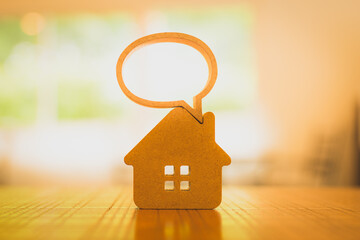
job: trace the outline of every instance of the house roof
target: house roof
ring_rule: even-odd
[[[194,117],[183,108],[177,107],[170,112],[132,149],[125,157],[125,163],[129,165],[133,165],[137,162],[148,161],[149,156],[165,157],[170,156],[173,158],[179,156],[186,159],[211,156],[211,159],[215,159],[220,162],[220,165],[229,165],[231,161],[230,157],[225,153],[215,141],[215,117],[213,113],[208,112],[203,115],[203,124],[199,123]]]

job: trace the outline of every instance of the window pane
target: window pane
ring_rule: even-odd
[[[190,190],[190,185],[189,181],[181,181],[180,184],[180,190],[181,190],[185,191]]]
[[[165,166],[164,173],[165,171],[165,175],[174,175],[174,166],[172,165],[169,165]]]
[[[170,190],[174,190],[174,181],[165,181],[165,187],[164,185],[165,190],[169,191]]]
[[[181,166],[180,169],[180,174],[183,175],[189,175],[190,173],[189,166],[185,165],[183,166]]]

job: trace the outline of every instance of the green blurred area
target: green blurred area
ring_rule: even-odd
[[[35,120],[36,102],[36,89],[27,87],[22,85],[22,82],[10,77],[4,77],[4,64],[16,45],[22,42],[34,42],[36,41],[35,37],[26,35],[20,28],[20,18],[10,17],[0,19],[0,126],[6,126],[10,127],[25,123],[30,123]]]
[[[10,54],[14,47],[19,43],[26,41],[30,42],[34,42],[36,41],[36,37],[27,35],[21,30],[20,25],[20,19],[18,18],[12,17],[9,17],[5,18],[0,18],[0,66],[1,66]]]
[[[101,85],[97,82],[93,81],[96,76],[91,76],[91,67],[84,73],[83,68],[88,68],[89,62],[102,57],[101,52],[110,52],[105,47],[109,45],[104,40],[104,36],[111,36],[113,31],[129,19],[123,14],[106,15],[88,14],[76,14],[63,16],[53,16],[48,18],[44,36],[28,36],[21,30],[21,17],[5,17],[0,19],[0,126],[5,128],[33,124],[36,120],[38,104],[38,78],[43,75],[47,78],[56,78],[57,120],[70,120],[101,118],[108,119],[121,115],[121,105],[107,100]],[[71,66],[77,70],[70,69],[65,62],[73,60],[63,58],[53,64],[53,69],[44,69],[42,57],[44,53],[50,55],[49,59],[52,60],[64,53],[63,49],[70,45],[70,52],[74,50],[78,53],[79,62]],[[73,57],[70,53],[69,58]]]
[[[0,126],[13,127],[24,124],[28,124],[32,123],[35,119],[36,115],[36,103],[37,105],[36,96],[36,89],[27,89],[20,86],[16,86],[9,84],[4,84],[4,80],[0,80]]]
[[[85,84],[80,81],[78,82],[77,80],[71,81],[61,82],[58,87],[58,118],[61,120],[92,119],[93,118],[111,118],[120,115],[121,111],[121,107],[118,105],[109,103],[105,101],[101,94],[98,90],[100,86],[96,83],[87,83]]]
[[[44,31],[37,36],[28,36],[21,30],[21,17],[6,17],[0,18],[0,128],[13,127],[32,124],[36,121],[38,109],[39,84],[44,84],[47,79],[53,81],[56,88],[54,92],[57,106],[56,120],[100,119],[112,119],[121,117],[122,111],[122,103],[117,96],[121,94],[115,81],[114,68],[118,55],[126,45],[138,37],[139,24],[134,16],[129,13],[95,14],[83,14],[75,14],[46,16],[46,25]],[[252,10],[243,6],[236,8],[225,7],[221,9],[196,9],[162,10],[161,15],[165,20],[167,27],[173,31],[180,31],[197,36],[206,36],[215,42],[209,44],[216,53],[220,53],[219,62],[226,61],[231,71],[221,69],[230,87],[220,89],[218,95],[208,97],[206,105],[217,111],[229,111],[243,109],[252,101],[256,93],[256,81],[252,63],[253,53],[251,45]]]

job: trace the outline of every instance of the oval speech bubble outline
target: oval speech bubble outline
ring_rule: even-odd
[[[116,71],[118,83],[121,89],[128,98],[138,104],[149,107],[158,108],[165,108],[182,107],[185,109],[201,123],[203,122],[202,115],[202,100],[212,89],[216,81],[218,69],[215,57],[210,48],[201,40],[193,36],[186,34],[174,32],[166,32],[162,33],[158,33],[149,35],[138,39],[132,43],[121,53],[116,66]],[[171,101],[154,101],[141,98],[132,93],[126,86],[123,79],[122,72],[123,65],[126,59],[136,50],[147,45],[158,43],[162,43],[165,42],[170,42],[184,44],[194,48],[195,49],[200,52],[207,62],[209,73],[208,79],[204,88],[198,94],[193,97],[193,108],[183,100]]]

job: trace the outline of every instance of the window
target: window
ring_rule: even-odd
[[[165,181],[165,186],[164,187],[166,191],[171,191],[175,189],[174,182],[175,181]]]
[[[169,165],[165,166],[164,172],[165,170],[165,175],[174,175],[174,166],[172,165]]]
[[[185,191],[189,191],[190,189],[190,182],[188,181],[181,181],[180,184],[180,190]]]
[[[180,175],[189,175],[190,173],[189,166],[185,165],[183,166],[181,166],[180,169]]]
[[[190,189],[190,181],[189,181],[187,176],[191,175],[190,174],[190,169],[189,165],[181,165],[180,167],[172,165],[165,165],[164,170],[164,174],[166,178],[165,182],[164,183],[164,190],[167,191],[174,191],[176,187],[177,188],[181,191],[189,191]]]

